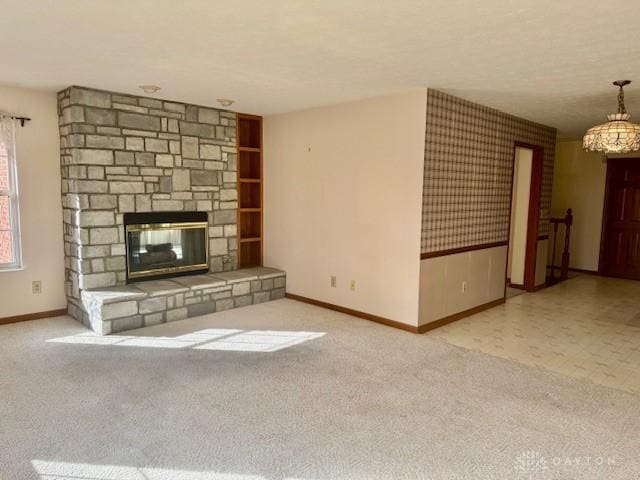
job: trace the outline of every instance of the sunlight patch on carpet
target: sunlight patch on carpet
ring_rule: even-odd
[[[207,471],[192,471],[172,469],[110,465],[98,465],[83,463],[76,463],[55,461],[33,460],[32,465],[41,480],[266,480],[265,476]],[[285,480],[296,480],[293,478],[286,478]]]
[[[190,348],[198,350],[234,351],[243,352],[276,352],[324,336],[325,332],[254,330],[247,331],[236,329],[206,329],[174,337],[122,335],[99,336],[90,331],[74,335],[50,339],[46,342],[58,343],[92,345],[134,347],[180,349]]]

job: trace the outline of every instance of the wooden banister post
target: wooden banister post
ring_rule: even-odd
[[[570,253],[569,251],[570,245],[570,241],[571,229],[573,217],[571,208],[568,208],[565,217],[565,230],[564,247],[562,256],[561,277],[564,280],[568,278],[568,273],[570,257]]]
[[[550,278],[552,282],[555,280],[555,270],[556,250],[557,240],[558,228],[558,224],[557,222],[553,222],[553,240],[552,259],[550,269]]]

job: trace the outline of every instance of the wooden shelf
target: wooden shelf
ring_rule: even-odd
[[[241,210],[247,208],[260,208],[262,201],[261,183],[251,182],[253,183],[239,183],[238,198],[239,206]]]
[[[241,114],[238,114],[237,121],[238,147],[240,151],[257,151],[259,152],[262,146],[262,118],[257,116]]]
[[[261,266],[262,262],[262,249],[261,251],[262,243],[260,242],[251,242],[249,243],[244,243],[239,245],[239,263],[242,268],[248,268],[252,267]]]
[[[238,150],[238,174],[240,178],[261,179],[262,176],[261,167],[262,160],[260,152],[242,150]]]
[[[241,238],[240,240],[240,243],[246,243],[259,242],[261,241],[261,237],[249,237],[245,238]]]
[[[261,212],[243,212],[239,214],[238,225],[238,234],[240,239],[247,238],[261,238],[262,230],[262,216]]]
[[[262,118],[258,116],[242,114],[237,114],[237,154],[238,182],[237,180],[238,198],[238,268],[244,268],[262,266],[262,215],[263,197],[262,168]]]

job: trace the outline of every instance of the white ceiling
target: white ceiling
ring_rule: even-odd
[[[622,77],[636,81],[627,90],[628,109],[640,119],[640,1],[619,2],[584,0],[104,0],[0,0],[0,84],[51,90],[59,90],[72,84],[138,94],[138,85],[148,83],[162,86],[159,97],[205,105],[216,105],[215,98],[236,98],[235,110],[260,114],[283,112],[425,87],[437,88],[560,129],[560,136],[578,138],[591,124],[605,122],[605,115],[616,108],[616,91],[609,82]]]

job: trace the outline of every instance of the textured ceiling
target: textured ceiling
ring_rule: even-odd
[[[139,94],[138,84],[150,83],[161,85],[160,97],[212,106],[219,97],[236,98],[235,110],[263,114],[284,112],[429,86],[558,128],[562,137],[577,138],[592,124],[601,123],[616,106],[616,92],[609,82],[622,77],[636,80],[627,90],[628,107],[640,122],[640,3],[581,0],[384,0],[235,0],[231,1],[203,0],[0,0],[0,84],[54,90],[73,84]]]

